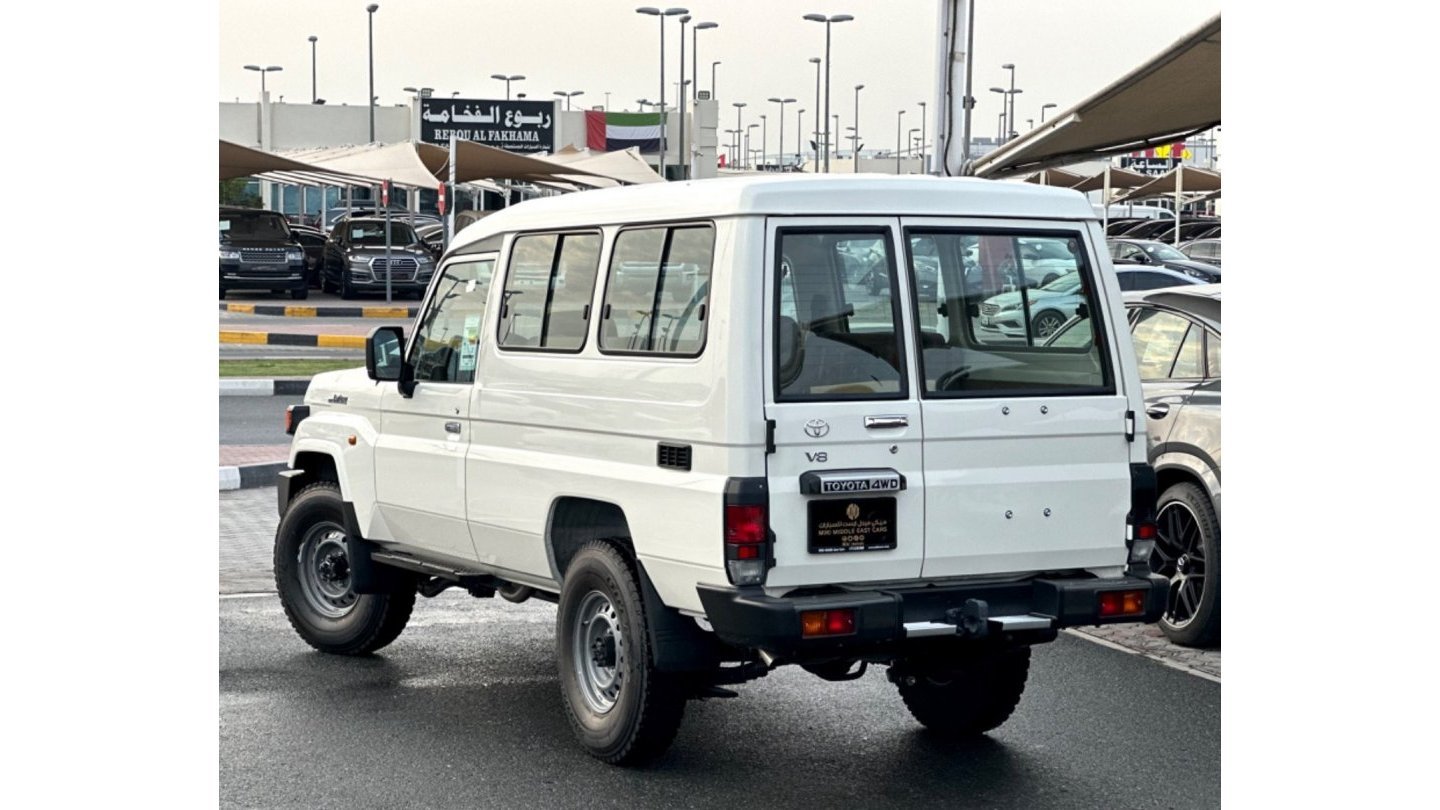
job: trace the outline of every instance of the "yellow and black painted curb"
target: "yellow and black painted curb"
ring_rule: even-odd
[[[359,307],[336,306],[266,305],[232,303],[224,303],[219,306],[220,311],[239,314],[291,317],[329,317],[407,319],[414,318],[418,313],[419,307],[389,306]]]
[[[219,343],[262,345],[276,345],[335,348],[365,348],[366,337],[358,335],[318,335],[277,333],[229,330],[220,330]]]

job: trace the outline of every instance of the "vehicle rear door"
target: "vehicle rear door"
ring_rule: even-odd
[[[893,218],[769,218],[765,246],[765,416],[772,423],[774,449],[767,457],[770,526],[775,536],[774,563],[766,582],[773,586],[908,580],[919,576],[924,553],[925,489],[922,470],[921,422],[901,300],[910,294],[898,257],[899,221]]]
[[[1207,334],[1204,326],[1180,313],[1139,303],[1130,309],[1131,333],[1144,392],[1148,450],[1152,456],[1171,439],[1182,411],[1198,390],[1206,389],[1206,400],[1211,399],[1206,382],[1207,353],[1216,370],[1209,376],[1219,378],[1219,336],[1210,336],[1211,350],[1207,352]],[[1217,391],[1213,396],[1218,397],[1218,379],[1213,386]]]
[[[1117,340],[1127,339],[1124,323],[1109,324],[1101,314],[1119,310],[1108,303],[1119,299],[1115,279],[1100,275],[1099,230],[1084,223],[908,218],[902,222],[906,263],[913,278],[938,261],[939,279],[933,293],[915,298],[920,405],[924,425],[925,579],[1123,565],[1126,520],[1131,498],[1131,443],[1127,435],[1127,400],[1116,361]],[[1070,256],[1070,260],[1029,267],[1022,246],[1043,243],[1046,255]],[[1055,323],[1077,318],[1059,335]]]

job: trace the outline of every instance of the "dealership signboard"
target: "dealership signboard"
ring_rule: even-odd
[[[555,131],[556,103],[551,101],[487,100],[431,97],[420,99],[420,133],[422,141],[447,146],[452,135],[459,140],[466,140],[519,153],[553,152],[555,147]]]

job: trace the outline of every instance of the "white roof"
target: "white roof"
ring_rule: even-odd
[[[774,174],[659,183],[585,191],[522,202],[488,216],[456,235],[457,248],[499,233],[526,230],[756,215],[958,216],[1092,220],[1098,218],[1088,200],[1079,192],[1053,187],[969,178],[867,174]]]

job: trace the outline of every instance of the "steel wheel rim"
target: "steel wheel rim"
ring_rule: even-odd
[[[1177,629],[1185,628],[1195,619],[1204,596],[1207,562],[1198,517],[1189,506],[1180,501],[1172,501],[1164,506],[1159,512],[1157,538],[1151,560],[1152,571],[1168,579],[1166,608],[1161,620]]]
[[[583,597],[574,618],[572,659],[579,690],[588,708],[596,714],[604,714],[612,710],[618,701],[622,686],[626,652],[619,614],[608,596],[598,591],[591,591]]]
[[[352,589],[346,535],[340,525],[329,522],[320,522],[310,528],[301,541],[298,554],[299,583],[307,605],[315,612],[329,619],[338,619],[350,614],[358,598]]]

